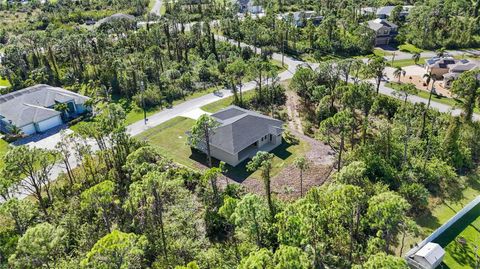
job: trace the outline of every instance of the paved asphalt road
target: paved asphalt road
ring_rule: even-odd
[[[127,131],[130,135],[134,136],[144,131],[159,125],[169,120],[181,115],[198,109],[203,106],[233,95],[231,91],[227,89],[219,90],[219,94],[208,94],[182,103],[148,117],[148,122],[145,126],[143,120],[127,126]],[[286,71],[280,73],[278,77],[280,81],[291,79],[295,71],[299,65],[306,65],[308,63],[285,56],[283,60],[288,67]],[[44,148],[52,149],[60,138],[58,133],[43,139],[33,142],[28,143],[27,145]],[[442,112],[450,112],[456,116],[462,112],[458,109],[453,110],[447,105],[431,101],[431,107]],[[50,174],[51,180],[55,180],[59,175],[65,171],[63,164],[57,164]],[[382,83],[380,89],[380,93],[395,97],[393,89],[387,87]],[[417,96],[411,96],[407,99],[411,102],[416,103],[420,102],[427,103],[428,100]],[[248,91],[255,88],[255,82],[251,81],[243,84],[242,91]],[[14,196],[18,198],[23,198],[29,194],[21,188]],[[282,54],[274,53],[272,57],[278,61],[282,61]],[[236,45],[235,41],[226,39],[225,37],[217,36],[218,40],[226,41]],[[79,163],[72,156],[71,161],[71,166],[76,167]],[[480,115],[474,115],[475,121],[480,119]],[[254,47],[241,43],[241,47],[248,46],[254,49]],[[312,68],[315,68],[316,64],[311,64]],[[261,49],[257,49],[258,54]],[[92,146],[95,144],[92,142]]]

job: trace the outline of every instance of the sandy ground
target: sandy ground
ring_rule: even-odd
[[[402,69],[406,71],[405,77],[401,75],[400,82],[405,83],[411,83],[415,85],[417,89],[426,91],[430,91],[431,84],[428,88],[428,90],[423,77],[425,73],[425,69],[421,66],[413,65],[415,66],[407,66]],[[451,98],[451,94],[449,90],[443,87],[442,81],[438,81],[434,84],[437,93]],[[393,73],[395,69],[388,66],[385,70],[386,75],[391,82],[398,82],[398,78],[394,77]]]
[[[313,187],[320,186],[329,178],[334,169],[334,153],[330,147],[321,142],[296,132],[292,131],[297,137],[306,141],[310,144],[310,149],[305,156],[309,162],[309,169],[303,173],[303,196],[310,189]],[[289,165],[282,170],[279,174],[272,178],[271,183],[272,191],[275,195],[277,197],[283,200],[294,200],[300,197],[301,192],[300,183],[300,171],[292,165]],[[241,183],[248,191],[262,195],[265,193],[262,179],[249,178]]]
[[[299,98],[297,94],[291,91],[286,91],[287,98],[286,102],[287,112],[289,117],[288,124],[288,125],[291,130],[295,130],[303,134],[303,130],[301,118],[298,111],[299,107]]]

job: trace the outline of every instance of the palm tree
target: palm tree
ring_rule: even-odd
[[[412,55],[412,59],[414,60],[415,65],[418,65],[418,63],[421,57],[421,53],[417,52]]]
[[[441,57],[445,56],[446,52],[446,49],[442,47],[443,48],[438,49],[435,53],[436,53],[437,57]]]
[[[64,121],[65,121],[68,115],[68,105],[64,103],[58,103],[54,105],[54,109],[57,111],[61,112],[61,116]]]
[[[426,79],[426,84],[427,90],[430,83],[431,81],[432,83],[432,85],[429,92],[429,96],[426,109],[424,111],[422,116],[422,120],[421,135],[422,137],[424,135],[426,120],[426,116],[431,103],[431,99],[434,92],[434,85],[436,81],[436,76],[430,72],[423,75],[423,78]]]
[[[394,72],[393,73],[394,77],[397,78],[398,78],[398,82],[400,85],[400,82],[401,76],[405,76],[406,75],[406,71],[401,68],[403,67],[397,66]]]
[[[300,192],[302,198],[303,196],[303,172],[309,168],[309,164],[308,160],[304,157],[303,156],[301,157],[297,157],[294,161],[294,165],[298,170],[299,168],[300,176]]]

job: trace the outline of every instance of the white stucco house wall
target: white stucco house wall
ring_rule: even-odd
[[[210,140],[211,156],[228,164],[234,166],[249,158],[251,158],[259,151],[271,151],[282,143],[283,123],[282,121],[248,110],[235,106],[230,106],[222,110],[211,115],[220,125],[212,131],[214,133],[210,135]],[[205,147],[200,146],[197,148],[205,153]]]
[[[61,88],[40,84],[0,96],[0,131],[6,133],[10,133],[14,125],[20,129],[24,135],[31,135],[37,133],[41,133],[63,124],[62,113],[54,109],[55,105],[61,103],[66,104],[68,109],[66,113],[69,118],[73,118],[91,109],[84,104],[89,98],[73,92]]]

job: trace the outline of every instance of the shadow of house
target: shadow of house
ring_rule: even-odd
[[[259,151],[263,151],[270,152],[282,143],[283,123],[282,121],[248,110],[235,106],[230,106],[210,116],[220,124],[212,132],[209,136],[210,140],[209,143],[211,156],[224,162],[232,166],[236,166],[245,160],[253,157]],[[196,148],[206,153],[206,142],[201,142],[195,145]],[[188,131],[186,135],[190,135]]]
[[[230,179],[238,183],[242,183],[244,181],[253,174],[253,172],[249,172],[246,167],[251,158],[247,158],[235,166],[227,164],[225,166],[226,173],[225,171],[224,175]],[[270,152],[278,158],[282,160],[285,160],[293,154],[287,149],[293,145],[283,141],[280,145]],[[188,157],[192,160],[199,163],[204,166],[208,166],[206,154],[195,148],[191,148],[191,155]],[[212,157],[212,165],[217,168],[220,164],[220,160]]]

